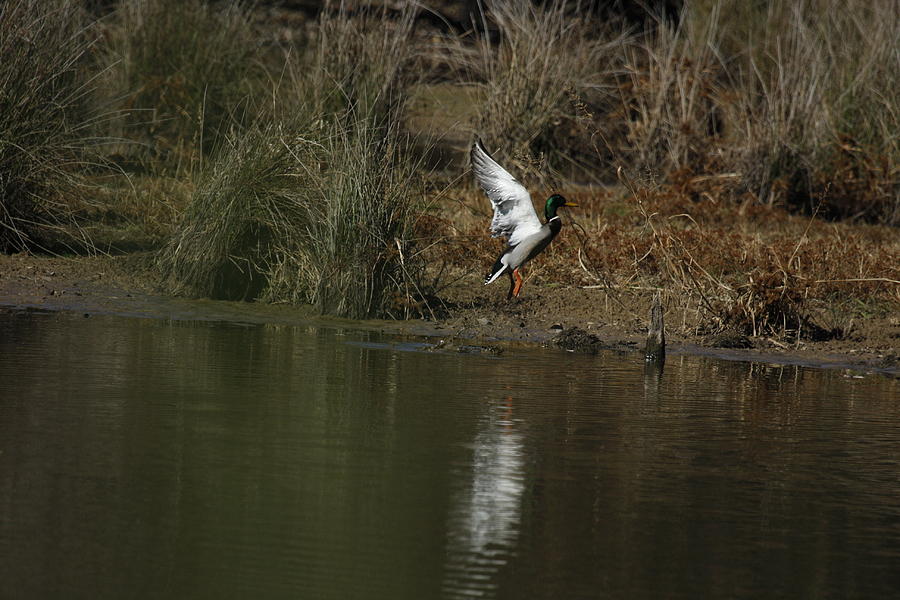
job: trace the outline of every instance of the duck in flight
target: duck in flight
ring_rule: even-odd
[[[546,223],[541,223],[534,209],[529,192],[489,155],[479,138],[472,147],[471,156],[472,166],[476,181],[491,201],[494,213],[491,225],[492,237],[508,237],[508,246],[500,255],[484,281],[485,285],[492,283],[505,273],[510,278],[510,287],[507,300],[519,295],[523,282],[520,270],[524,264],[539,254],[558,234],[562,225],[556,209],[565,206],[578,206],[556,193],[546,199],[545,210]]]

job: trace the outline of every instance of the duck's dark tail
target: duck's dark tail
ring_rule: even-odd
[[[490,273],[486,276],[484,281],[484,285],[487,285],[493,282],[505,272],[508,268],[506,264],[501,261],[502,255],[497,260],[492,268]]]

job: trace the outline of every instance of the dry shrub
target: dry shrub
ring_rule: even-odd
[[[823,318],[829,306],[848,298],[871,307],[896,306],[900,299],[900,245],[889,229],[851,227],[824,223],[814,218],[791,217],[777,207],[765,207],[749,219],[728,202],[715,202],[710,194],[696,201],[673,187],[632,189],[642,227],[635,227],[630,216],[612,224],[599,235],[586,238],[583,263],[590,268],[582,271],[581,283],[586,285],[601,280],[613,281],[618,288],[660,288],[666,291],[670,304],[698,311],[698,328],[709,333],[730,329],[749,335],[793,339],[819,339],[844,335],[849,319]]]
[[[824,152],[812,171],[809,193],[811,197],[826,196],[826,201],[819,211],[827,218],[872,221],[900,226],[900,164],[897,152],[886,153],[883,148],[861,146],[845,135],[831,144],[829,152]]]
[[[896,17],[896,3],[889,0],[843,2],[824,0],[756,5],[731,0],[703,1],[687,2],[677,25],[663,20],[627,49],[627,77],[620,78],[621,109],[607,113],[600,128],[606,135],[612,155],[635,172],[649,172],[661,180],[688,169],[692,175],[735,175],[734,196],[748,193],[761,202],[781,204],[811,214],[827,187],[829,192],[819,214],[836,218],[860,218],[896,225],[900,216],[900,184],[897,167],[900,149],[895,131],[900,106],[894,86],[900,67],[900,21]]]
[[[719,116],[714,97],[721,93],[720,75],[723,69],[716,51],[718,34],[717,13],[713,12],[708,21],[700,22],[686,17],[676,24],[663,20],[633,43],[625,47],[626,60],[624,74],[619,76],[618,87],[620,106],[606,116],[603,131],[604,140],[613,145],[612,153],[632,170],[656,179],[678,169],[701,170],[708,159],[709,138],[719,136]]]

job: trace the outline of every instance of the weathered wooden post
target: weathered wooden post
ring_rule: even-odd
[[[650,321],[648,331],[648,335],[645,347],[645,361],[662,365],[665,360],[665,337],[663,311],[661,301],[661,295],[658,291],[654,296],[650,311]]]

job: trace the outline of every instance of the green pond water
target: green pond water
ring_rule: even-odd
[[[422,340],[319,324],[270,325],[7,310],[0,318],[0,598],[241,598],[378,599],[483,598],[888,598],[900,595],[900,381],[879,375],[857,377],[839,370],[722,361],[689,355],[671,356],[662,374],[646,369],[640,354],[577,355],[555,350],[509,350],[501,355],[430,350]]]

